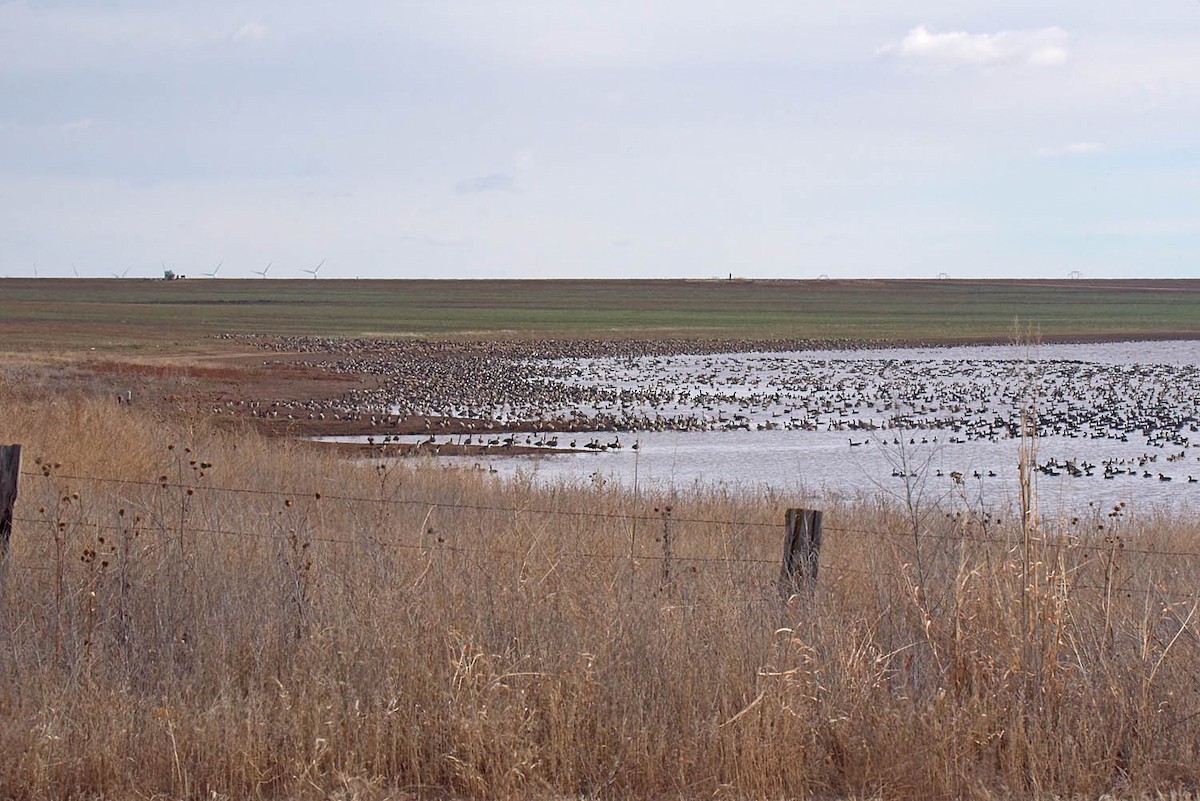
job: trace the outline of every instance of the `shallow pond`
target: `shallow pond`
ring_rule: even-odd
[[[540,382],[570,390],[571,403],[536,410],[543,419],[599,418],[623,430],[564,434],[543,455],[521,456],[447,457],[448,463],[480,464],[504,474],[531,473],[539,480],[594,480],[662,487],[701,484],[822,490],[848,495],[883,493],[901,498],[914,492],[926,501],[982,503],[989,506],[1010,506],[1016,498],[1022,424],[1036,419],[1037,488],[1042,514],[1126,506],[1200,506],[1200,341],[1173,341],[1018,347],[1005,346],[730,354],[665,357],[574,359],[537,363]],[[510,435],[516,444],[546,443],[547,434]],[[491,410],[498,419],[529,412],[504,408]],[[587,453],[563,453],[572,442]]]

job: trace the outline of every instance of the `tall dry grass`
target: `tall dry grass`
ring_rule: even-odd
[[[0,621],[0,795],[12,798],[266,798],[859,797],[904,798],[1085,797],[1191,790],[1200,776],[1198,522],[1099,509],[1074,519],[1038,521],[1027,550],[1020,516],[981,514],[961,502],[922,516],[888,502],[699,490],[659,498],[597,483],[548,489],[420,463],[351,462],[296,444],[222,432],[193,419],[153,420],[130,408],[84,398],[38,399],[9,387],[3,391],[0,442],[23,442],[25,468]],[[776,588],[786,506],[825,508],[825,546],[816,590],[782,601]]]

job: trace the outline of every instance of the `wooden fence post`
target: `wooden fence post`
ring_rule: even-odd
[[[672,577],[671,572],[673,552],[671,525],[672,506],[665,506],[655,511],[660,512],[662,521],[662,533],[661,537],[662,551],[662,587],[665,591],[671,587]]]
[[[812,590],[815,586],[818,574],[822,515],[822,511],[792,508],[786,511],[785,525],[786,529],[783,563],[779,585],[780,592],[786,599],[801,589]]]
[[[8,445],[0,445],[0,600],[6,596],[9,556],[9,542],[11,537],[14,505],[16,501],[20,471],[20,444]]]

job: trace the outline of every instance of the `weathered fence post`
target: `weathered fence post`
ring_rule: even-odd
[[[779,585],[780,592],[786,599],[802,588],[810,590],[815,587],[818,573],[822,515],[822,511],[792,508],[786,511],[785,525],[786,529],[783,563]]]
[[[14,505],[16,501],[20,471],[20,459],[21,445],[16,444],[5,446],[0,444],[0,600],[6,596],[9,557],[9,542],[11,537]]]
[[[660,511],[662,522],[662,533],[661,537],[662,551],[662,589],[670,589],[672,580],[671,572],[673,553],[672,534],[670,525],[672,506],[663,506]]]

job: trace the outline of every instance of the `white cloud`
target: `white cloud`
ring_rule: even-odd
[[[1064,48],[1056,46],[1048,46],[1037,49],[1029,55],[1029,63],[1036,66],[1054,67],[1063,65],[1068,60],[1067,52]]]
[[[233,41],[255,43],[263,41],[269,35],[269,28],[260,23],[250,21],[242,25],[232,36]]]
[[[1042,67],[1060,66],[1067,61],[1067,33],[1057,26],[1031,30],[973,34],[963,31],[940,33],[932,32],[922,24],[910,30],[900,42],[882,48],[881,53],[895,56],[908,63],[926,66],[970,66],[983,67],[1007,64],[1025,64]]]
[[[1104,153],[1107,149],[1104,143],[1092,141],[1080,141],[1067,144],[1060,147],[1042,148],[1037,151],[1037,155],[1045,157],[1066,156],[1079,156],[1094,155]]]

